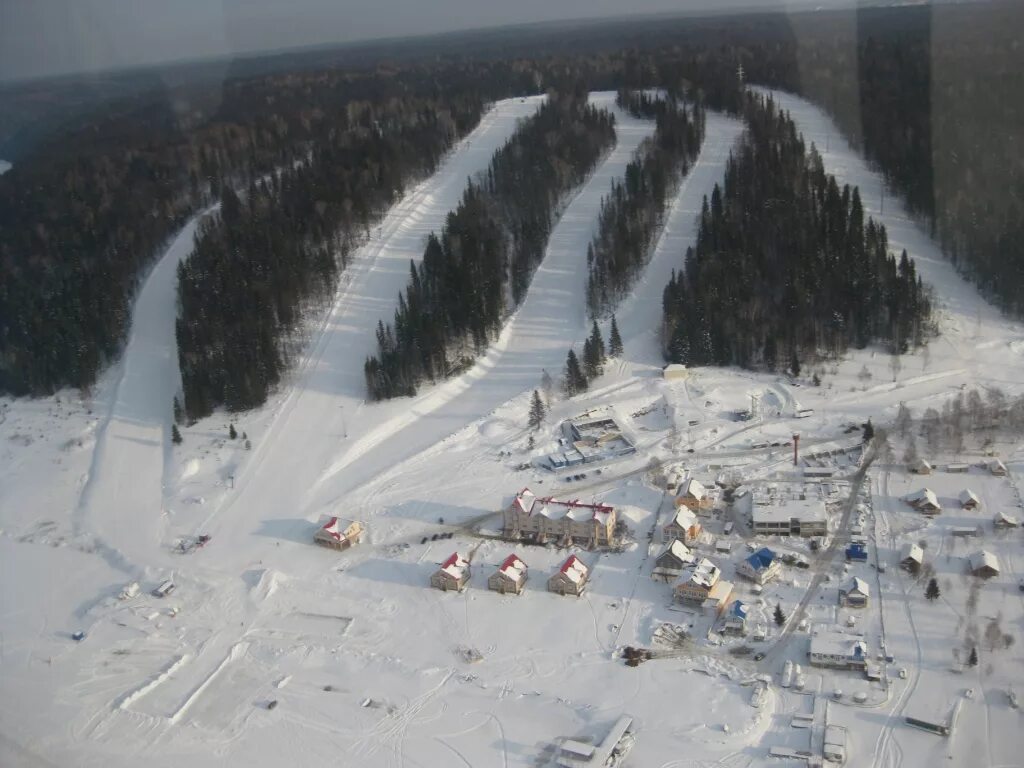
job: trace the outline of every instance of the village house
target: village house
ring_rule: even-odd
[[[469,581],[471,574],[470,562],[456,551],[447,558],[431,576],[430,583],[432,587],[445,591],[461,591]]]
[[[930,475],[934,469],[929,462],[922,458],[917,458],[917,459],[909,463],[907,468],[910,473],[921,475]]]
[[[839,599],[840,605],[849,607],[862,608],[868,605],[870,593],[870,588],[866,581],[858,577],[853,577],[839,588]]]
[[[994,528],[999,529],[1006,529],[1017,528],[1020,524],[1019,520],[1015,516],[1011,516],[1000,510],[995,514],[993,522]]]
[[[868,647],[863,637],[846,634],[823,627],[815,630],[811,636],[808,657],[811,664],[816,666],[846,669],[865,669],[868,661]]]
[[[503,515],[503,537],[508,540],[529,542],[541,544],[551,542],[564,546],[576,544],[590,548],[597,546],[609,546],[613,544],[616,519],[616,512],[613,507],[603,504],[587,504],[577,500],[563,501],[550,497],[538,498],[528,488],[524,488],[506,505]]]
[[[677,578],[682,571],[696,562],[696,558],[680,539],[675,539],[659,554],[655,561],[655,566],[652,572],[652,578],[668,582]]]
[[[527,580],[527,565],[516,555],[511,553],[488,579],[488,589],[503,594],[511,593],[517,595],[521,593]]]
[[[779,559],[771,549],[765,547],[756,551],[739,563],[736,569],[738,574],[758,584],[763,585],[777,576],[781,569]]]
[[[999,575],[1000,571],[1000,567],[998,559],[995,554],[985,550],[981,550],[970,555],[969,560],[969,570],[972,575],[982,578],[990,578]]]
[[[712,588],[720,577],[720,569],[706,558],[702,558],[691,570],[683,573],[674,588],[674,593],[677,600],[698,603],[702,603],[707,599]]]
[[[923,488],[904,497],[904,501],[917,510],[925,514],[932,515],[937,514],[941,512],[941,505],[938,500],[936,495],[930,488]]]
[[[900,567],[913,574],[917,574],[923,564],[924,558],[924,553],[922,548],[916,543],[908,542],[902,548],[900,554]]]
[[[571,555],[562,565],[557,573],[548,579],[548,591],[563,595],[574,595],[579,596],[583,592],[589,577],[589,571],[585,564],[574,555]]]
[[[320,527],[314,535],[314,542],[319,545],[338,550],[348,549],[359,541],[362,533],[362,525],[357,521],[346,520],[336,517],[331,517],[324,525]]]
[[[980,505],[980,499],[971,489],[965,489],[959,494],[958,499],[962,508],[969,510],[977,509]]]
[[[679,540],[688,545],[692,545],[697,542],[702,528],[695,514],[686,506],[678,506],[670,522],[663,527],[663,541],[668,542]]]
[[[723,631],[728,634],[745,635],[747,631],[748,606],[740,600],[735,600],[729,607],[724,620]]]
[[[705,486],[691,476],[681,484],[675,500],[675,507],[685,507],[694,512],[708,511],[713,505],[713,501]]]
[[[1007,469],[1004,463],[998,459],[994,459],[988,463],[987,468],[992,475],[999,476],[1007,476]]]

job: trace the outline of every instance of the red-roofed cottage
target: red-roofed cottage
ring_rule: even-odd
[[[432,575],[430,580],[431,586],[446,591],[454,590],[461,591],[469,581],[471,573],[470,562],[456,551],[446,559]]]
[[[361,524],[357,521],[346,520],[336,517],[331,517],[324,525],[319,528],[314,536],[315,543],[332,549],[343,550],[348,548],[359,541],[363,530]]]
[[[589,577],[589,571],[585,564],[572,554],[563,564],[557,573],[548,580],[548,590],[562,595],[581,595]]]
[[[509,593],[520,594],[527,580],[527,566],[516,554],[510,554],[499,567],[488,579],[488,589],[504,594]]]

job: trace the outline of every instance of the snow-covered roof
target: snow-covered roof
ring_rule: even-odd
[[[746,558],[746,561],[755,572],[760,572],[767,569],[772,565],[776,558],[775,552],[765,547],[758,550]]]
[[[707,497],[707,490],[701,483],[694,478],[690,477],[685,480],[679,491],[678,497],[690,497],[700,502]]]
[[[1000,573],[1000,568],[998,559],[995,554],[985,550],[981,550],[972,554],[969,559],[971,572],[977,571],[983,568],[987,568]]]
[[[904,496],[905,500],[915,506],[922,505],[928,505],[936,507],[940,507],[936,494],[930,488],[923,488]]]
[[[346,532],[353,523],[353,521],[336,517],[332,517],[318,530],[318,536],[339,541],[346,539]]]
[[[692,527],[697,524],[697,517],[693,511],[684,506],[680,506],[677,510],[671,521],[673,523],[684,530],[688,530]]]
[[[841,590],[845,593],[857,592],[867,597],[870,595],[870,589],[868,584],[864,579],[855,576],[845,583]]]
[[[453,552],[440,566],[440,570],[446,573],[456,579],[461,579],[465,574],[469,566],[469,561],[457,552]]]
[[[830,628],[824,627],[813,632],[810,641],[810,655],[821,655],[842,657],[852,659],[865,660],[868,655],[867,644],[862,636],[850,635],[836,631]]]
[[[575,500],[562,501],[551,497],[537,498],[528,488],[524,488],[516,496],[512,503],[522,512],[528,515],[538,514],[551,519],[561,519],[567,517],[578,522],[590,520],[596,520],[603,524],[607,522],[609,516],[614,512],[614,508],[605,504],[590,504]]]
[[[921,564],[924,556],[922,548],[917,543],[909,542],[904,544],[900,552],[900,561],[902,562],[909,559]]]
[[[720,574],[720,569],[713,562],[706,558],[702,558],[695,566],[688,580],[690,583],[707,588],[712,587],[718,579]]]
[[[673,363],[665,366],[663,370],[671,372],[681,371],[685,371],[687,370],[685,365]]]
[[[708,592],[708,600],[716,600],[722,603],[727,601],[733,590],[733,582],[723,579],[718,579],[711,586]]]
[[[678,539],[674,539],[659,556],[659,558],[664,555],[670,553],[679,559],[683,562],[693,561],[694,559],[690,549]]]
[[[574,583],[579,584],[587,578],[588,571],[587,567],[575,555],[571,555],[563,564],[560,569],[560,573],[564,574]]]
[[[820,499],[780,499],[778,503],[758,503],[754,505],[751,512],[753,521],[757,523],[787,523],[796,518],[802,523],[811,522],[823,522],[827,520],[827,514],[824,501]]]
[[[1005,465],[1000,459],[994,459],[988,463],[988,468],[992,473],[1005,474],[1007,470]]]
[[[1020,523],[1016,517],[1008,515],[1003,510],[998,510],[994,518],[994,524],[1006,527],[1018,527]]]
[[[918,458],[909,464],[909,468],[914,471],[931,471],[933,467],[928,461],[922,458]]]
[[[964,489],[958,496],[961,505],[966,505],[971,504],[976,505],[980,505],[980,499],[971,489]]]
[[[526,564],[515,554],[510,554],[499,567],[498,571],[515,581],[519,581],[525,574],[527,570]]]

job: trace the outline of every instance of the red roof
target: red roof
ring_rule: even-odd
[[[459,558],[458,552],[454,552],[440,566],[441,569],[454,565],[458,562]]]
[[[342,537],[342,534],[336,527],[338,521],[338,517],[331,517],[328,521],[322,528],[322,530],[333,538],[340,541]]]
[[[510,566],[514,565],[517,561],[521,563],[521,559],[514,553],[508,556],[504,561],[500,567],[501,570],[503,570]]]
[[[582,562],[574,555],[571,555],[564,563],[561,568],[560,571],[564,573],[571,569],[578,561],[582,566]]]

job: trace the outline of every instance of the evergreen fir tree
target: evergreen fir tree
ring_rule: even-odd
[[[534,389],[529,414],[529,425],[532,430],[537,430],[543,422],[546,414],[546,410],[545,405],[538,391]]]
[[[926,586],[925,596],[929,601],[933,601],[940,597],[940,590],[936,578],[931,578]]]
[[[624,352],[623,344],[617,324],[616,317],[613,313],[611,320],[609,343],[609,355],[614,358],[620,358]]]
[[[972,647],[971,652],[969,656],[968,663],[969,666],[973,667],[978,666],[979,660],[976,647]]]
[[[786,617],[781,607],[781,603],[777,603],[773,616],[775,622],[777,626],[782,627],[786,621]]]
[[[863,442],[866,444],[870,443],[873,438],[874,438],[875,432],[871,419],[869,418],[867,422],[863,426]]]
[[[174,423],[177,424],[182,422],[183,410],[179,398],[175,395],[172,406]]]
[[[229,430],[229,438],[232,440],[236,439],[238,435],[234,425],[230,423]]]
[[[573,350],[570,349],[567,355],[564,383],[564,388],[567,396],[571,397],[587,390],[588,384],[587,379]]]
[[[799,378],[801,370],[801,365],[796,351],[794,351],[792,357],[790,365],[790,370],[794,378]]]
[[[182,443],[182,437],[178,428],[176,424],[172,424],[171,436],[172,442],[177,445]]]

